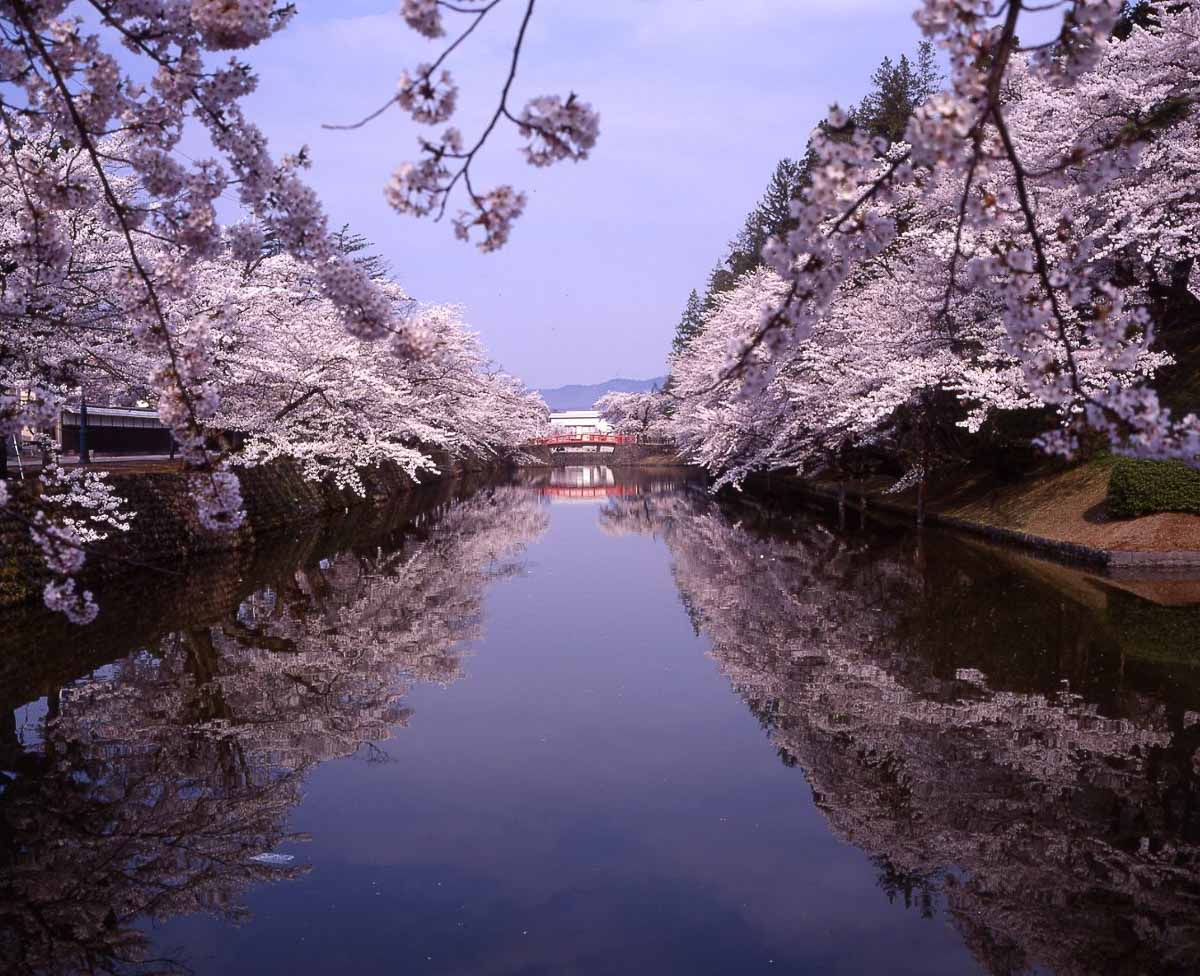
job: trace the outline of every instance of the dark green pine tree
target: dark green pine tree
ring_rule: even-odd
[[[896,63],[886,56],[872,76],[872,89],[853,113],[855,125],[864,127],[874,136],[882,137],[892,144],[902,139],[909,119],[917,107],[937,91],[941,81],[933,47],[929,42],[922,42],[919,48],[915,65],[905,54]]]
[[[339,230],[332,235],[335,247],[340,253],[352,257],[353,262],[372,280],[381,280],[391,277],[392,271],[389,263],[384,257],[373,250],[373,244],[361,234],[351,231],[348,224],[344,224]]]
[[[351,230],[349,224],[343,224],[341,228],[331,235],[335,249],[343,255],[352,256],[353,263],[363,270],[371,280],[377,281],[392,277],[392,269],[387,259],[373,250],[374,245],[364,236]],[[263,257],[272,257],[283,253],[284,248],[277,235],[269,230],[264,233]]]
[[[1113,36],[1120,40],[1127,40],[1132,33],[1135,27],[1150,28],[1157,23],[1152,6],[1148,0],[1125,0],[1121,15],[1113,30]]]
[[[733,289],[736,284],[736,277],[730,269],[720,262],[710,271],[707,281],[705,295],[701,305],[706,315],[714,307],[717,296],[722,293]]]
[[[801,160],[786,158],[779,161],[760,200],[748,215],[740,232],[730,243],[728,257],[710,272],[703,301],[693,290],[673,341],[673,349],[678,355],[702,329],[705,316],[712,310],[719,295],[734,288],[740,277],[762,265],[761,251],[770,238],[783,234],[792,227],[791,202],[800,195],[810,179],[815,154],[810,144]],[[903,54],[897,63],[886,57],[872,76],[872,89],[859,106],[851,113],[855,126],[865,126],[871,134],[884,138],[890,143],[902,138],[912,113],[939,89],[942,80],[933,45],[922,41],[913,61]]]
[[[785,157],[778,162],[761,199],[747,217],[740,233],[730,244],[730,254],[726,262],[734,280],[762,264],[761,254],[764,246],[770,238],[785,233],[793,224],[790,206],[808,180],[808,168],[807,159],[799,162]]]
[[[675,354],[681,353],[694,338],[701,332],[704,322],[704,308],[695,288],[689,296],[685,310],[677,327],[672,346]]]

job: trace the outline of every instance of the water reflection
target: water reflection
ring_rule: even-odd
[[[613,469],[607,466],[568,465],[545,468],[525,469],[521,474],[521,483],[542,497],[554,502],[585,502],[603,500],[610,497],[629,497],[673,491],[680,486],[700,479],[700,475],[681,468],[648,469],[638,468]]]
[[[783,518],[745,504],[722,511],[696,492],[612,500],[599,514],[607,532],[654,533],[670,547],[680,597],[727,679],[766,729],[783,762],[801,769],[834,832],[872,855],[883,894],[928,915],[946,914],[985,971],[997,973],[1195,972],[1200,965],[1200,647],[1200,616],[1193,584],[1131,585],[1140,595],[1069,570],[936,535],[835,532],[815,518]]]
[[[191,916],[243,920],[247,901],[285,892],[247,938],[205,971],[280,971],[279,944],[319,925],[327,941],[294,950],[294,972],[327,972],[320,949],[366,971],[652,973],[865,971],[962,972],[966,947],[982,972],[1193,972],[1200,966],[1200,585],[1190,581],[1111,581],[928,531],[838,530],[821,518],[714,500],[684,472],[577,467],[529,471],[511,485],[445,490],[393,511],[358,511],[347,520],[101,594],[107,613],[82,634],[35,610],[9,616],[0,633],[0,971],[17,973],[175,972],[167,938],[147,938],[145,920]],[[499,578],[520,578],[489,611],[489,642],[464,681],[464,658],[483,634],[483,597]],[[324,761],[389,762],[387,740],[408,725],[403,766]],[[216,926],[190,938],[191,963],[215,941],[233,942]],[[312,828],[315,872],[308,871],[297,821]],[[430,685],[452,685],[431,708],[420,697]],[[806,781],[818,812],[797,802]],[[598,507],[545,505],[585,497]]]
[[[76,662],[107,663],[85,676],[65,681],[63,656],[49,655],[42,673],[35,662],[16,678],[48,689],[44,719],[34,736],[18,728],[10,706],[0,741],[0,969],[13,973],[176,972],[179,966],[156,956],[136,922],[201,911],[240,920],[242,895],[255,883],[296,877],[304,867],[271,854],[280,843],[297,840],[285,827],[308,770],[325,759],[359,753],[372,760],[385,757],[377,745],[406,723],[405,692],[415,682],[449,682],[461,677],[463,647],[479,634],[482,595],[488,581],[519,571],[522,548],[545,529],[548,515],[535,496],[516,488],[493,488],[462,499],[437,498],[423,508],[370,515],[351,532],[315,533],[284,542],[252,583],[243,583],[240,563],[207,566],[216,606],[205,602],[203,585],[193,589],[207,613],[175,612],[173,582],[161,579],[160,598],[128,617],[133,634],[114,626],[84,631]],[[136,619],[187,621],[143,642]],[[42,631],[28,618],[5,630],[14,645]]]

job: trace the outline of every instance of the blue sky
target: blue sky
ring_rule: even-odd
[[[534,94],[576,92],[601,113],[601,138],[590,160],[536,171],[519,160],[514,136],[497,139],[477,165],[477,185],[513,184],[527,193],[530,203],[503,251],[486,256],[454,239],[450,226],[398,216],[383,202],[382,189],[395,164],[414,157],[419,126],[394,109],[363,130],[324,132],[321,123],[352,121],[386,101],[402,68],[433,58],[441,48],[408,30],[398,15],[398,0],[298,0],[299,15],[289,28],[251,52],[261,87],[247,104],[280,155],[307,143],[315,160],[311,176],[335,223],[347,222],[377,243],[410,293],[422,300],[460,302],[496,360],[534,386],[659,375],[688,290],[702,287],[708,272],[758,197],[778,157],[802,152],[808,133],[833,101],[857,101],[881,57],[914,50],[919,39],[908,0],[540,0],[512,102],[518,107]],[[453,69],[461,88],[457,123],[468,138],[495,102],[522,3],[508,0],[456,54]]]

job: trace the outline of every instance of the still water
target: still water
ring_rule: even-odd
[[[367,512],[173,575],[127,580],[103,593],[102,619],[81,633],[33,609],[0,620],[0,970],[13,973],[385,974],[1186,973],[1200,968],[1200,584],[1186,580],[1107,580],[935,532],[837,523],[815,514],[772,512],[745,500],[717,503],[683,473],[632,474],[576,467],[505,483],[430,490],[389,511]]]

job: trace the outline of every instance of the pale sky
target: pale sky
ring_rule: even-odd
[[[428,42],[407,28],[398,15],[399,0],[298,0],[299,15],[287,29],[248,53],[260,74],[260,88],[246,106],[267,132],[276,156],[307,144],[315,162],[309,177],[320,192],[335,225],[345,222],[374,241],[411,295],[424,300],[461,303],[495,359],[534,387],[596,382],[616,376],[641,378],[661,374],[675,325],[691,287],[702,289],[707,274],[761,193],[778,157],[802,153],[808,134],[832,101],[857,102],[882,56],[914,51],[920,38],[907,0],[539,0],[511,104],[517,109],[534,94],[576,92],[600,113],[601,138],[589,161],[537,170],[517,157],[515,135],[495,140],[471,172],[478,188],[510,183],[526,192],[530,202],[502,252],[486,255],[454,239],[451,226],[397,215],[383,201],[382,188],[397,163],[414,158],[418,126],[395,108],[361,131],[323,132],[321,123],[353,121],[386,101],[402,68],[436,57],[442,42]],[[496,99],[510,53],[519,0],[507,0],[457,52],[451,65],[461,90],[457,123],[468,143]]]

